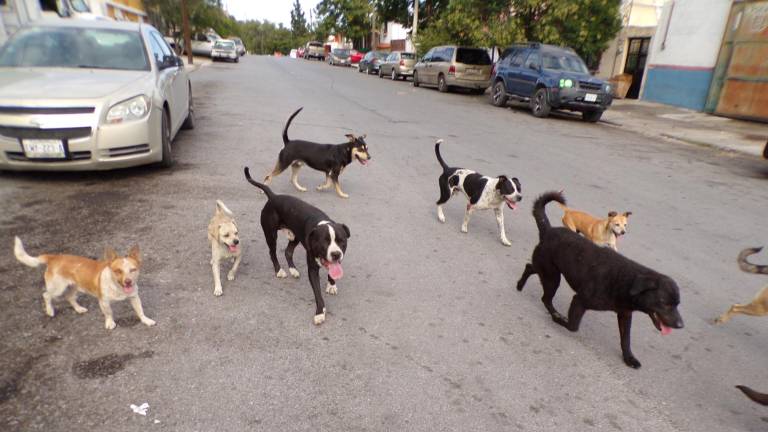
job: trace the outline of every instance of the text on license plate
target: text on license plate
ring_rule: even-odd
[[[597,94],[595,94],[587,93],[584,98],[585,101],[588,102],[596,102],[597,100]]]
[[[31,158],[65,158],[66,154],[65,154],[63,142],[60,140],[47,140],[43,139],[39,140],[33,139],[31,140],[22,140],[22,144],[26,157]]]

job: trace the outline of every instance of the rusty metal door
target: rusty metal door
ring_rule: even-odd
[[[746,0],[734,2],[716,66],[705,110],[726,116],[758,120],[768,122],[768,0]]]

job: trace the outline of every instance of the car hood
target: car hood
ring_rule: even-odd
[[[149,79],[152,73],[148,71],[126,71],[87,69],[53,68],[0,68],[0,99],[30,100],[43,99],[95,99],[104,97],[117,92],[139,81]]]
[[[560,74],[560,78],[572,79],[573,80],[584,81],[592,84],[601,85],[605,84],[604,80],[597,78],[587,73],[564,72]]]

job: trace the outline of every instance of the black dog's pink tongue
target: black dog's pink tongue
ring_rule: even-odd
[[[664,336],[671,334],[672,330],[671,328],[666,326],[662,323],[660,321],[661,333]]]
[[[341,279],[343,276],[343,271],[342,267],[340,263],[335,262],[333,263],[329,263],[328,265],[328,269],[329,275],[332,279],[337,280]]]

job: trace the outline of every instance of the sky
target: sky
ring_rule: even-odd
[[[278,23],[282,22],[285,27],[290,27],[290,13],[294,0],[224,0],[224,4],[227,12],[239,20],[267,20],[274,23]],[[308,22],[310,21],[310,10],[316,6],[319,0],[300,0],[305,17]]]

